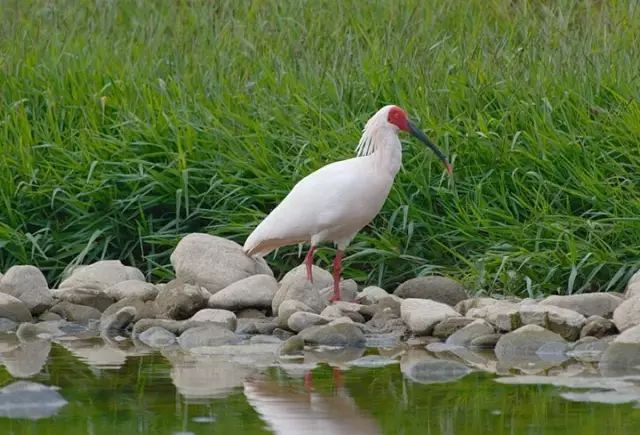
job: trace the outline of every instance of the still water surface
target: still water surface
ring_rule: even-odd
[[[462,372],[446,369],[437,373],[411,375],[410,365],[417,359],[436,359],[423,348],[357,349],[306,351],[304,359],[273,360],[273,343],[255,344],[255,352],[192,355],[173,348],[159,352],[125,343],[106,343],[96,338],[21,343],[11,334],[0,335],[0,416],[0,434],[256,434],[269,433],[292,434],[494,434],[640,434],[640,381],[634,378],[607,380],[603,386],[589,381],[578,389],[568,386],[507,384],[499,376],[481,371]],[[58,388],[54,390],[33,390],[25,400],[24,384],[15,384],[19,379]],[[565,361],[563,370],[576,372],[576,365]],[[613,397],[607,381],[616,383]],[[40,418],[24,419],[25,408],[28,415]]]

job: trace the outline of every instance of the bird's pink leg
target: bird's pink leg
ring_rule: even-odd
[[[334,293],[330,300],[332,302],[338,301],[341,299],[340,292],[340,283],[342,268],[342,259],[344,252],[338,249],[335,256],[333,266],[333,281],[334,279],[333,286]]]
[[[317,247],[312,245],[306,255],[304,261],[305,266],[306,264],[306,268],[307,280],[312,283],[313,281],[312,276],[313,256],[316,249],[316,248]]]

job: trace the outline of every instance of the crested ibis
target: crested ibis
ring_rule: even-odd
[[[335,242],[337,249],[333,265],[333,301],[340,300],[340,285],[343,253],[355,235],[379,213],[390,191],[395,176],[401,167],[402,149],[398,134],[401,130],[410,133],[430,148],[444,164],[450,175],[453,168],[441,150],[429,140],[425,134],[411,122],[403,109],[394,105],[387,105],[374,114],[367,122],[356,150],[356,157],[331,163],[308,175],[297,183],[288,194],[255,229],[246,240],[243,248],[246,254],[252,256],[263,256],[280,247],[308,242],[310,246],[304,260],[308,280],[312,281],[313,255],[319,243],[326,241]]]

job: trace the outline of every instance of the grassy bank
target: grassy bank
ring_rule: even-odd
[[[356,239],[348,253],[346,276],[392,289],[397,282],[420,273],[447,273],[464,281],[470,288],[534,294],[583,291],[594,288],[619,290],[640,262],[640,8],[635,1],[544,2],[483,0],[445,2],[401,1],[103,1],[67,0],[52,2],[7,0],[0,7],[0,270],[16,263],[38,264],[54,282],[66,265],[113,257],[137,265],[155,279],[170,276],[168,256],[182,234],[199,230],[241,241],[301,176],[333,160],[351,156],[365,120],[385,103],[401,104],[455,160],[455,179],[448,179],[433,156],[414,141],[406,140],[403,169],[381,215]],[[301,261],[295,246],[267,259],[278,273]],[[334,251],[321,248],[318,259],[326,267]]]

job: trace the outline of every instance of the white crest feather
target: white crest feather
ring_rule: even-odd
[[[384,126],[388,126],[388,114],[393,105],[387,105],[382,108],[368,120],[365,126],[360,140],[356,149],[356,153],[358,157],[367,156],[373,154],[376,150],[376,142],[375,138],[378,128]]]

